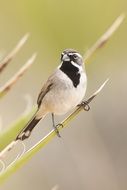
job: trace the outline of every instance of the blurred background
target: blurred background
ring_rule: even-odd
[[[56,189],[65,190],[103,190],[127,190],[127,107],[127,18],[123,23],[103,49],[99,51],[91,58],[86,66],[86,70],[88,78],[88,85],[86,98],[90,95],[110,76],[110,81],[99,95],[91,104],[91,108],[90,112],[83,112],[74,120],[70,123],[70,127],[61,131],[62,139],[56,138],[36,155],[25,165],[6,181],[1,188],[3,190],[25,190],[29,189],[34,190],[50,190],[57,185]],[[35,105],[38,93],[43,83],[52,71],[59,63],[61,51],[66,48],[74,48],[83,54],[105,31],[120,14],[127,11],[127,0],[94,0],[96,1],[80,0],[76,1],[70,0],[40,0],[4,1],[0,0],[0,57],[7,54],[25,33],[30,32],[31,36],[25,45],[7,69],[1,76],[0,83],[1,86],[20,68],[31,55],[34,51],[38,53],[36,61],[24,76],[6,96],[0,101],[2,122],[2,130],[4,130],[20,116],[26,107],[25,95],[29,94]],[[41,121],[34,131],[31,137],[27,143],[29,147],[43,137],[46,133],[52,129],[51,119],[49,115],[42,121]],[[57,122],[61,121],[64,117],[57,117]]]

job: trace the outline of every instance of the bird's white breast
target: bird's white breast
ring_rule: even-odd
[[[66,74],[59,70],[58,71],[55,75],[54,82],[54,86],[50,92],[44,97],[45,106],[48,108],[48,112],[52,112],[57,115],[64,114],[78,105],[82,100],[84,96],[86,91],[87,81],[86,74],[82,71],[79,85],[76,87],[74,87],[72,82],[70,78],[68,78]]]

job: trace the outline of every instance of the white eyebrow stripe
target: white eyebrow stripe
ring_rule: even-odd
[[[69,53],[69,55],[76,55],[81,58],[83,57],[78,53],[74,52],[75,53]]]

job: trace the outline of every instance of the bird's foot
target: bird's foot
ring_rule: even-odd
[[[61,125],[62,127],[64,126],[60,123],[54,126],[53,127],[58,137],[62,137],[61,136],[60,134],[58,129]]]
[[[78,105],[78,106],[82,106],[83,107],[85,111],[89,111],[90,109],[89,103],[87,101],[83,101],[79,104]]]

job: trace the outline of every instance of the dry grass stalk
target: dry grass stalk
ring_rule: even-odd
[[[103,47],[114,33],[119,27],[122,23],[125,17],[125,14],[121,14],[113,23],[108,29],[96,42],[92,47],[88,49],[84,55],[84,61],[86,61],[99,49]]]
[[[27,40],[29,36],[29,34],[25,34],[27,35],[23,36],[23,38],[21,39],[13,50],[0,62],[0,74],[5,68],[11,61],[22,47],[24,45]]]
[[[10,79],[9,80],[4,86],[0,88],[0,97],[1,97],[7,93],[19,79],[19,78],[23,76],[24,74],[29,68],[33,63],[36,57],[36,53],[34,54],[33,54],[31,58],[24,64],[22,68],[20,68],[20,70]]]

